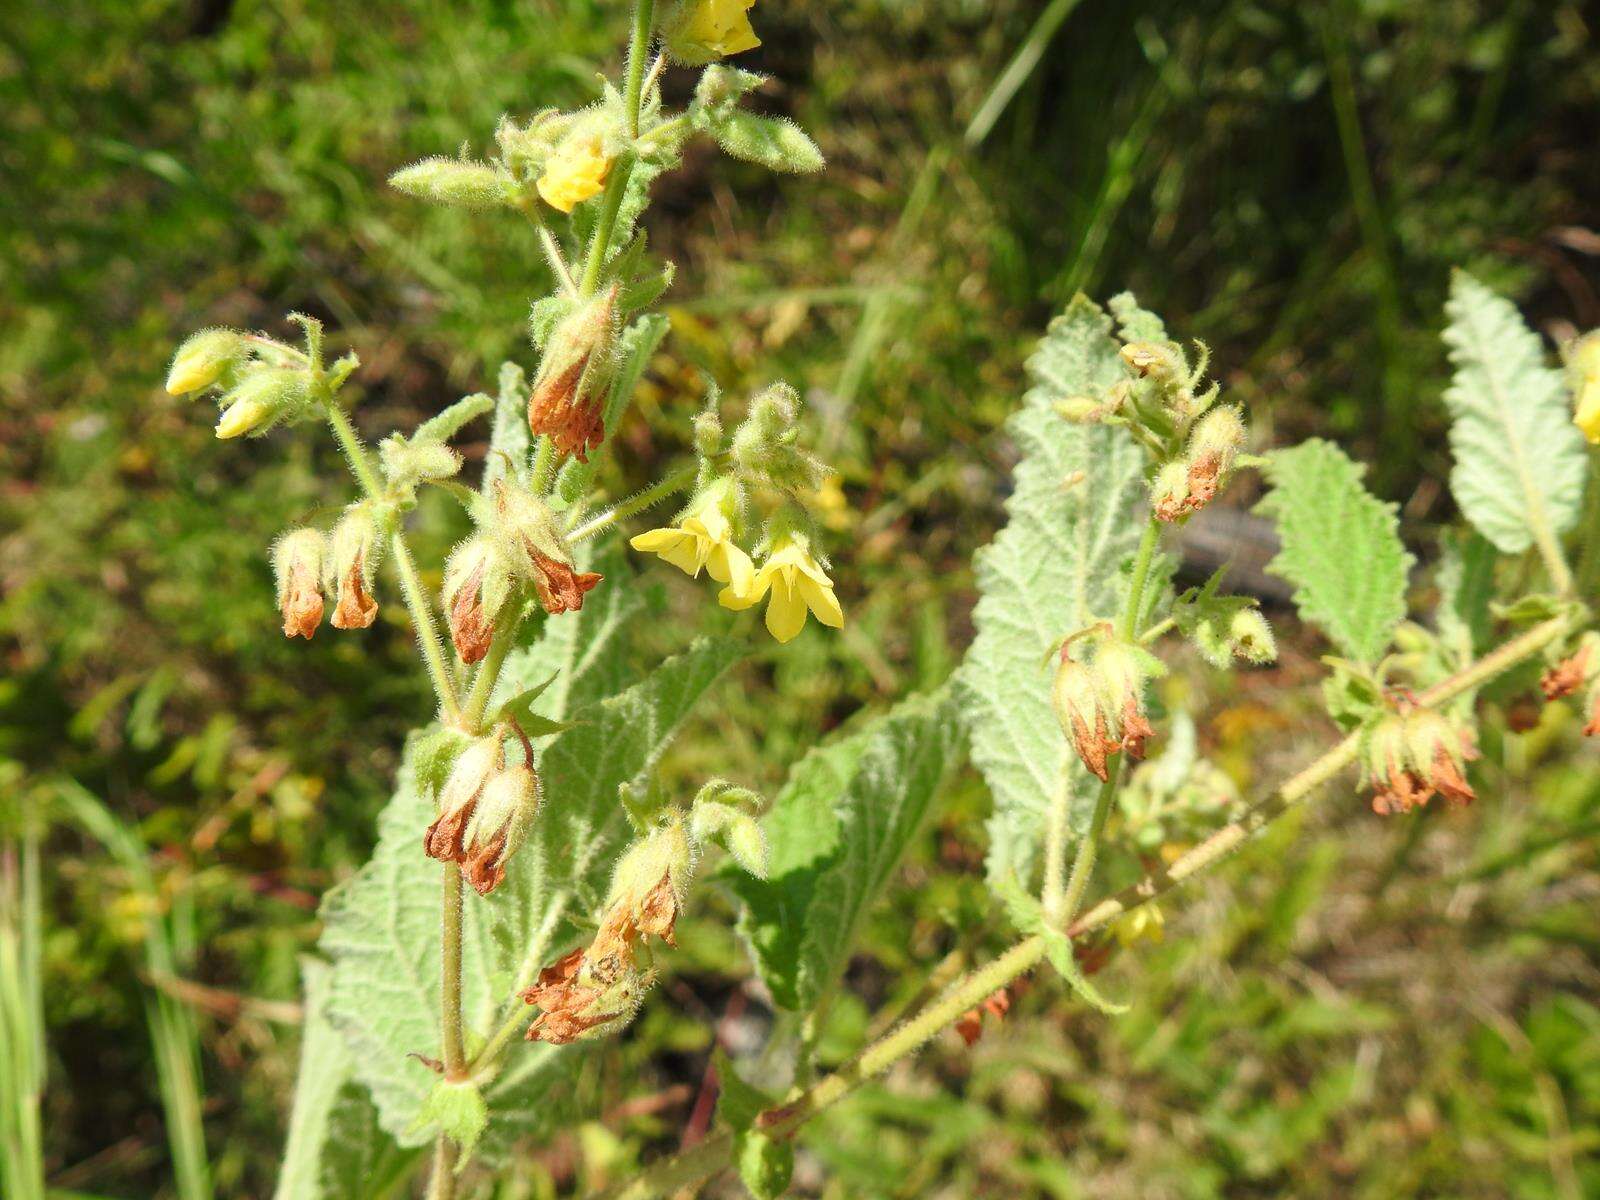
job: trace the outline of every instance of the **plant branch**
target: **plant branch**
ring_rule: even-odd
[[[921,1047],[947,1025],[995,991],[1034,968],[1046,956],[1045,938],[1036,934],[1021,941],[992,962],[959,981],[913,1019],[870,1046],[850,1064],[818,1082],[794,1100],[760,1114],[756,1125],[773,1138],[791,1136],[802,1124],[870,1078]],[[1096,905],[1073,922],[1066,932],[1075,938],[1161,896],[1218,863],[1273,820],[1314,793],[1357,759],[1361,736],[1354,732],[1311,763],[1270,795],[1166,867]],[[687,1152],[654,1164],[629,1181],[595,1195],[592,1200],[654,1200],[697,1182],[730,1164],[734,1138],[723,1132]],[[1417,697],[1419,706],[1438,708],[1535,655],[1571,631],[1571,619],[1561,616],[1536,625]]]
[[[570,543],[580,542],[605,531],[617,523],[646,509],[675,494],[691,487],[697,477],[697,467],[689,466],[670,473],[660,481],[615,505],[611,508],[572,530],[567,537]]]
[[[403,531],[397,523],[389,536],[390,548],[401,584],[402,595],[416,631],[417,642],[443,712],[448,719],[459,713],[459,701],[452,676],[445,660],[430,601]],[[325,398],[327,419],[358,483],[369,500],[380,503],[386,496],[380,479],[363,444],[348,415],[331,395]]]

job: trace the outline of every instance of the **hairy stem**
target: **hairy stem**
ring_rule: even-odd
[[[670,473],[661,480],[636,494],[618,503],[611,508],[572,530],[568,536],[569,543],[577,543],[603,532],[619,522],[644,510],[677,493],[687,490],[696,481],[697,467],[689,466]]]
[[[794,1100],[760,1114],[756,1124],[771,1136],[783,1137],[866,1081],[922,1046],[947,1025],[995,991],[1037,966],[1046,954],[1045,938],[1035,935],[1022,940],[992,962],[960,980],[914,1018],[870,1046],[849,1065],[817,1082]],[[1358,758],[1360,736],[1352,733],[1242,815],[1167,866],[1087,910],[1067,928],[1068,935],[1075,938],[1159,897],[1215,865],[1276,818],[1317,791]],[[699,1181],[730,1164],[734,1139],[721,1133],[689,1151],[655,1164],[630,1180],[598,1194],[593,1200],[653,1200]],[[1530,628],[1455,675],[1418,695],[1417,704],[1428,708],[1443,705],[1539,653],[1545,647],[1570,633],[1572,626],[1568,617],[1558,617]]]
[[[457,1193],[455,1168],[457,1157],[456,1146],[442,1133],[437,1136],[426,1200],[455,1200]]]
[[[443,863],[442,881],[441,960],[441,1040],[445,1079],[456,1080],[465,1078],[466,1070],[461,999],[463,884],[460,864],[454,861]]]
[[[1046,914],[1053,920],[1071,919],[1076,913],[1086,893],[1096,865],[1100,840],[1120,785],[1126,756],[1126,750],[1112,758],[1097,797],[1089,828],[1079,843],[1065,892],[1053,908],[1046,900]],[[1118,634],[1125,642],[1136,640],[1147,583],[1160,536],[1161,524],[1153,514],[1147,521],[1136,552],[1129,588],[1118,624]]]
[[[624,101],[630,137],[639,137],[639,117],[643,94],[643,85],[653,32],[654,16],[654,0],[636,0],[627,61]]]
[[[1068,839],[1070,808],[1073,798],[1069,770],[1063,767],[1048,813],[1045,832],[1045,852],[1044,875],[1041,903],[1046,918],[1054,923],[1060,921],[1064,898],[1066,844]]]
[[[390,536],[390,548],[400,580],[403,598],[415,627],[418,645],[445,718],[454,718],[459,711],[459,702],[451,673],[445,660],[431,605],[403,531],[397,524]],[[347,413],[331,396],[325,403],[328,421],[359,485],[369,500],[381,501],[385,493],[371,460]]]
[[[469,732],[482,733],[482,726],[499,676],[510,650],[514,647],[519,620],[503,621],[496,629],[487,652],[478,668],[462,714],[462,724]]]

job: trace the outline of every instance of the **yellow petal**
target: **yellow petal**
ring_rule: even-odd
[[[1586,381],[1580,390],[1577,407],[1573,420],[1589,442],[1593,444],[1600,444],[1600,382]]]
[[[831,586],[820,586],[808,575],[801,575],[798,582],[798,592],[817,619],[825,625],[835,628],[842,628],[843,620],[842,609]]]
[[[629,544],[634,550],[650,553],[660,553],[662,549],[674,545],[685,536],[682,531],[674,528],[657,528],[632,537]]]
[[[786,643],[799,634],[805,623],[807,610],[806,605],[796,590],[783,581],[773,586],[765,617],[766,628],[779,643]]]
[[[724,542],[712,549],[707,561],[707,569],[712,578],[719,582],[728,583],[737,594],[749,591],[753,583],[755,571],[750,557],[738,546],[731,542]]]

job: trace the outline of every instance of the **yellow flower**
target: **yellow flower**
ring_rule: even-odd
[[[271,405],[259,399],[247,397],[235,401],[223,412],[215,430],[215,436],[220,439],[232,439],[249,433],[259,426],[273,414]]]
[[[1164,917],[1159,907],[1151,902],[1120,917],[1113,927],[1113,931],[1120,944],[1126,948],[1145,940],[1160,943],[1164,938]]]
[[[635,550],[655,554],[694,578],[704,569],[715,580],[742,594],[751,588],[755,573],[751,559],[732,539],[732,527],[725,509],[726,489],[709,489],[676,526],[651,530],[633,537],[629,543]]]
[[[843,625],[843,615],[831,580],[812,556],[807,539],[800,534],[789,534],[777,540],[748,588],[741,590],[734,586],[726,587],[718,597],[722,606],[735,610],[749,609],[771,592],[764,621],[770,633],[780,642],[791,641],[804,627],[808,608],[824,625],[837,628]]]
[[[683,0],[666,24],[665,38],[670,56],[686,65],[695,66],[756,48],[761,44],[752,27],[747,14],[756,0]]]
[[[597,195],[604,187],[611,165],[611,159],[604,154],[600,137],[592,133],[582,133],[568,138],[560,144],[546,164],[536,186],[540,196],[552,207],[569,214],[576,205]]]
[[[1573,420],[1591,444],[1600,444],[1600,336],[1589,334],[1579,340],[1571,349],[1569,361],[1569,376],[1576,395],[1576,405]]]

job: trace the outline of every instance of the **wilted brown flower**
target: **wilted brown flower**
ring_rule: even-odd
[[[1545,672],[1540,681],[1540,686],[1546,700],[1555,700],[1572,694],[1582,687],[1589,677],[1590,643],[1584,640],[1572,655],[1560,661]]]
[[[528,414],[530,429],[535,435],[548,436],[560,455],[575,455],[580,462],[587,462],[587,452],[604,441],[604,406],[610,380],[612,347],[615,336],[615,303],[617,291],[615,286],[568,314],[552,331],[530,394]]]
[[[377,602],[367,593],[363,573],[363,556],[358,554],[340,580],[336,606],[330,622],[335,628],[346,630],[370,627],[374,623],[378,610]]]
[[[273,559],[277,581],[277,598],[286,637],[312,638],[323,615],[324,603],[320,585],[324,539],[321,533],[313,529],[299,529],[286,534],[274,547]]]
[[[1107,780],[1107,756],[1123,751],[1136,760],[1144,756],[1146,741],[1154,732],[1144,712],[1144,686],[1151,672],[1148,653],[1120,642],[1108,640],[1100,644],[1087,664],[1072,659],[1064,646],[1051,697],[1058,720],[1085,766],[1102,781]]]
[[[554,615],[582,609],[584,595],[595,587],[604,577],[598,572],[576,572],[570,563],[550,556],[530,547],[529,551],[535,570],[533,581],[540,603],[547,613]]]
[[[1471,803],[1477,796],[1462,772],[1465,764],[1478,756],[1471,729],[1432,710],[1416,709],[1387,718],[1369,736],[1365,767],[1366,782],[1373,788],[1372,809],[1382,816],[1408,812],[1427,804],[1436,793],[1457,806]]]
[[[955,1028],[969,1048],[982,1037],[982,1019],[985,1012],[998,1020],[1003,1020],[1010,1008],[1010,997],[1007,989],[1001,988],[985,999],[980,1006],[969,1010],[960,1017],[955,1024]]]
[[[540,972],[537,983],[521,993],[523,1000],[542,1009],[528,1028],[525,1039],[559,1045],[602,1036],[631,1018],[638,1005],[644,983],[629,955],[610,955],[595,959],[590,948],[579,947]]]

